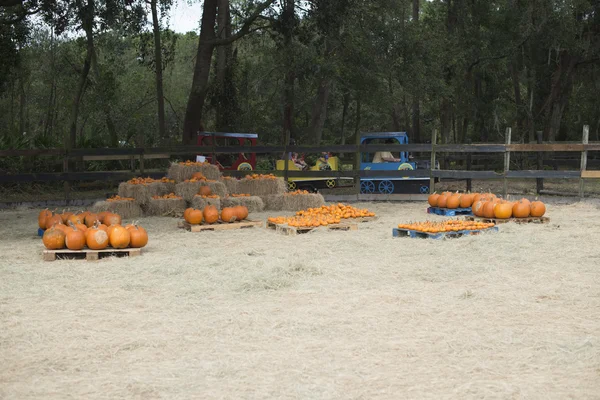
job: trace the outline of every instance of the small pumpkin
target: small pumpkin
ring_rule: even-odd
[[[457,193],[454,194],[448,197],[446,207],[450,209],[455,209],[459,207],[460,205],[460,203],[461,195]]]
[[[57,250],[65,248],[65,234],[62,230],[58,229],[52,226],[46,230],[43,235],[42,239],[44,246],[48,249],[53,250]]]
[[[76,224],[75,227],[79,230],[84,231],[82,232],[86,232],[88,228],[85,224]]]
[[[495,218],[502,219],[506,219],[511,218],[512,214],[513,204],[509,202],[502,202],[495,205],[494,210],[494,214]]]
[[[86,215],[84,219],[84,222],[87,227],[92,227],[97,221],[100,222],[98,215],[93,213],[90,213]]]
[[[191,208],[184,217],[185,221],[189,223],[189,224],[196,225],[201,224],[203,220],[203,211]]]
[[[203,213],[204,220],[209,224],[212,224],[218,221],[219,217],[219,213],[216,207],[212,206],[213,205],[209,205],[204,208]]]
[[[125,248],[129,245],[131,236],[129,231],[123,227],[119,225],[114,225],[114,228],[110,231],[109,236],[109,241],[111,246],[116,249],[120,249]]]
[[[238,218],[236,211],[233,207],[226,207],[222,209],[221,214],[221,220],[224,222],[228,222],[228,223],[236,221]]]
[[[68,217],[68,223],[70,224],[72,223],[73,225],[82,224],[84,223],[84,220],[85,216],[82,218],[80,215],[72,214]]]
[[[141,248],[147,245],[148,241],[148,235],[146,230],[142,227],[137,225],[133,225],[133,226],[126,230],[128,230],[130,234],[130,247],[135,248]]]
[[[68,249],[73,250],[80,250],[84,248],[86,244],[86,239],[84,231],[77,229],[76,226],[71,226],[69,231],[65,234],[65,244]]]
[[[38,216],[38,225],[40,229],[46,229],[46,219],[50,218],[52,216],[52,212],[51,212],[47,209],[45,209],[40,212]]]
[[[495,218],[495,215],[494,210],[497,204],[496,202],[492,201],[488,201],[484,204],[483,208],[483,212],[482,215],[486,218]]]
[[[111,214],[105,215],[103,223],[108,226],[115,225],[120,225],[122,221],[121,216],[117,214],[113,213],[109,213]]]
[[[475,216],[479,216],[479,217],[483,216],[483,206],[484,206],[486,202],[481,200],[479,200],[473,204],[472,211]]]
[[[531,209],[530,204],[528,200],[526,202],[522,199],[514,204],[513,207],[512,213],[514,218],[525,218],[529,217]]]
[[[462,208],[468,208],[472,206],[474,201],[474,194],[467,193],[460,196],[460,202],[459,206]]]
[[[434,193],[429,195],[428,198],[428,202],[431,207],[437,207],[439,196],[440,198],[440,195],[434,192]]]
[[[192,207],[188,208],[184,211],[183,216],[184,220],[188,221],[187,220],[187,218],[186,218],[189,213],[194,210],[194,208],[190,208]]]
[[[60,215],[61,214],[55,214],[50,217],[46,219],[46,229],[47,229],[57,224],[63,225],[62,218]]]
[[[210,187],[208,186],[201,186],[198,191],[198,194],[202,196],[210,196],[212,193],[212,191]]]
[[[441,208],[445,208],[447,207],[447,203],[449,196],[450,195],[446,194],[443,193],[439,196],[437,206]]]
[[[531,202],[531,211],[530,213],[531,217],[541,217],[545,214],[546,210],[545,204],[543,202],[539,201],[535,201]]]
[[[201,180],[205,178],[205,176],[200,172],[196,172],[192,174],[191,179]]]
[[[85,234],[86,239],[86,243],[89,248],[93,250],[100,250],[104,249],[108,247],[109,241],[109,237],[106,231],[96,228],[89,228]]]

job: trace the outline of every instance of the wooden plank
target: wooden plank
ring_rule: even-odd
[[[219,221],[214,224],[196,225],[192,225],[184,221],[179,222],[178,226],[183,228],[191,232],[213,231],[222,230],[233,230],[246,228],[259,227],[263,227],[263,222],[261,221],[245,220],[247,221],[238,221],[231,223],[226,223]]]
[[[587,167],[587,151],[583,150],[581,154],[581,162],[580,169],[581,175],[586,171]],[[584,145],[588,144],[589,136],[589,125],[584,125],[583,129],[582,140],[582,144]],[[579,197],[582,198],[584,197],[584,180],[581,176],[580,178],[579,193]]]
[[[59,258],[71,259],[76,258],[84,258],[88,261],[93,261],[97,260],[103,256],[109,256],[114,254],[125,255],[132,257],[141,255],[143,249],[137,248],[132,248],[120,249],[109,248],[102,250],[92,250],[88,249],[78,250],[70,250],[66,249],[56,250],[43,250],[42,255],[44,261],[53,261]]]
[[[487,223],[492,222],[496,224],[500,224],[505,223],[512,222],[520,224],[527,223],[540,223],[544,224],[550,222],[550,218],[546,217],[539,217],[517,218],[501,219],[480,217],[474,216],[466,216],[465,220],[486,222]]]
[[[544,183],[543,178],[536,178],[536,190],[538,194],[540,194],[544,187]],[[543,153],[538,151],[537,156],[537,169],[539,170],[543,170]],[[541,144],[543,140],[543,132],[538,130],[537,135],[537,140],[538,144]]]
[[[436,164],[436,151],[437,135],[437,131],[438,130],[434,129],[432,135],[431,146],[432,144],[431,151],[430,165],[429,178],[430,182],[429,183],[429,193],[435,193],[435,177],[434,172]]]
[[[505,198],[507,197],[508,189],[507,175],[510,169],[510,151],[509,147],[511,143],[511,134],[512,130],[509,126],[506,130],[506,151],[504,154],[504,167],[503,190],[503,197]]]
[[[580,171],[565,171],[543,170],[523,170],[521,171],[511,171],[507,172],[507,178],[515,179],[538,178],[559,179],[563,179],[576,178],[580,177]]]
[[[501,179],[504,174],[500,174],[493,171],[466,171],[444,170],[434,170],[433,173],[434,177],[440,178],[453,179],[465,179],[469,178],[474,179]]]
[[[596,171],[596,170],[593,171],[587,170],[581,172],[581,178],[586,179],[594,178],[595,179],[600,179],[600,171]]]
[[[584,148],[582,144],[553,144],[546,143],[542,144],[512,144],[507,146],[509,151],[513,152],[577,152],[581,152]]]
[[[295,236],[295,235],[308,233],[317,230],[335,230],[350,231],[354,231],[358,230],[358,224],[353,222],[342,222],[338,224],[333,224],[325,226],[308,228],[292,227],[285,224],[275,224],[271,222],[267,221],[266,226],[269,229],[275,229],[277,233],[280,233],[289,236]]]
[[[39,156],[62,156],[66,153],[63,149],[10,149],[6,150],[0,150],[0,157],[16,157]]]
[[[441,144],[436,146],[436,152],[449,153],[504,153],[506,149],[504,144]]]

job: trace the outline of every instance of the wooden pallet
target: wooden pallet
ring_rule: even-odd
[[[465,220],[486,222],[487,223],[492,222],[496,224],[500,224],[504,223],[513,222],[521,224],[528,223],[538,223],[545,224],[550,222],[550,218],[546,217],[540,217],[518,218],[500,219],[479,217],[475,216],[468,216],[464,218],[467,219]]]
[[[343,223],[335,224],[319,227],[308,227],[304,228],[300,227],[292,227],[285,224],[277,224],[267,221],[267,228],[276,230],[276,232],[286,235],[290,235],[291,236],[299,234],[303,234],[311,232],[315,230],[330,230],[353,231],[358,230],[358,224],[353,222],[347,222]]]
[[[102,250],[92,250],[88,249],[80,250],[70,250],[66,249],[56,250],[43,250],[43,261],[54,261],[57,259],[84,259],[88,261],[95,261],[101,258],[116,256],[127,256],[132,257],[141,255],[141,248],[132,248],[120,249],[109,248]]]
[[[249,228],[256,227],[263,227],[263,221],[243,220],[245,221],[238,221],[230,223],[227,223],[220,221],[214,224],[196,225],[192,225],[184,221],[179,221],[178,226],[180,228],[185,229],[191,232],[211,231],[222,230],[229,230]]]
[[[472,208],[460,208],[454,209],[434,207],[428,207],[426,211],[429,214],[434,214],[444,216],[461,216],[463,215],[468,216],[472,215]]]
[[[412,230],[396,228],[393,229],[393,237],[403,237],[418,238],[435,239],[452,238],[456,238],[464,236],[475,235],[480,234],[486,232],[493,232],[498,231],[498,227],[492,227],[487,229],[477,230],[466,230],[454,232],[429,233]]]

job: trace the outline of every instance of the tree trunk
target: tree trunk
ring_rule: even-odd
[[[284,7],[281,17],[281,23],[283,27],[283,34],[284,38],[283,45],[284,52],[286,53],[286,60],[284,86],[284,91],[283,134],[284,143],[289,143],[289,139],[293,136],[294,124],[293,125],[294,105],[294,96],[295,76],[294,57],[291,47],[293,39],[293,33],[295,22],[295,0],[285,0]]]
[[[560,55],[560,60],[558,70],[554,72],[552,80],[552,86],[550,94],[542,109],[546,115],[546,121],[544,129],[544,136],[551,142],[555,141],[559,131],[563,114],[569,98],[573,84],[573,79],[575,72],[578,58],[569,54],[564,50]]]
[[[452,125],[451,120],[452,117],[451,112],[451,104],[447,98],[443,98],[440,110],[441,130],[442,138],[444,143],[449,143],[450,141]]]
[[[332,80],[326,71],[319,79],[319,84],[315,101],[313,105],[309,130],[309,137],[311,137],[315,145],[319,145],[321,143],[323,130],[327,115],[328,102]],[[325,39],[325,45],[324,60],[328,60],[333,54],[333,47],[330,40]]]
[[[343,96],[343,109],[342,113],[341,130],[341,144],[344,145],[346,141],[345,128],[345,126],[348,110],[350,99],[350,95],[346,92]]]
[[[235,124],[236,111],[235,87],[233,79],[233,53],[232,44],[222,46],[218,46],[216,52],[216,126],[218,132],[232,131]],[[230,0],[218,0],[218,5],[217,24],[218,32],[217,37],[220,39],[225,39],[230,37],[232,32],[231,27]]]
[[[391,130],[395,132],[401,131],[401,126],[399,106],[394,100],[393,93],[394,95],[393,86],[393,80],[392,76],[391,71],[388,77],[388,87],[390,98],[392,104],[390,109],[392,121]]]
[[[358,138],[360,135],[361,115],[361,108],[360,93],[357,93],[356,100],[356,112],[355,127],[354,132],[356,140],[354,141],[358,142]]]
[[[203,110],[208,88],[212,56],[214,48],[215,32],[215,28],[218,0],[205,0],[202,18],[202,24],[199,39],[191,91],[189,96],[184,120],[183,135],[182,139],[184,144],[193,144],[195,138],[197,133],[203,125]]]
[[[151,0],[151,7],[153,26],[155,61],[156,96],[157,100],[159,137],[162,139],[166,139],[165,103],[164,105],[163,77],[163,65],[162,58],[161,35],[160,23],[159,23],[157,7],[157,0]]]
[[[420,97],[418,93],[413,94],[412,107],[412,137],[411,139],[413,143],[418,143],[421,141],[420,118]],[[412,18],[414,23],[418,25],[419,24],[420,4],[420,0],[412,0]]]
[[[20,98],[19,113],[19,137],[23,136],[24,132],[26,132],[26,125],[25,127],[26,121],[25,111],[26,105],[26,97],[24,81],[24,74],[22,73],[19,79],[19,94]]]

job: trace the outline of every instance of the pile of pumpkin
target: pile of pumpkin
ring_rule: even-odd
[[[122,197],[118,195],[115,195],[105,200],[109,202],[124,201],[132,201],[136,200],[134,198],[126,197]]]
[[[442,222],[435,222],[429,221],[404,224],[399,224],[397,228],[417,231],[427,233],[434,233],[453,232],[479,230],[490,228],[496,225],[493,223],[485,223],[477,221],[455,220],[447,220]]]
[[[296,195],[300,195],[311,194],[306,190],[298,190],[294,191],[285,193],[285,195],[289,195],[291,196]]]
[[[246,175],[245,179],[252,180],[259,180],[263,179],[270,180],[274,180],[278,178],[275,175],[271,174],[248,174],[250,175]]]
[[[127,181],[127,183],[135,185],[144,185],[152,183],[175,183],[175,181],[171,179],[164,177],[160,179],[154,179],[149,177],[147,178],[136,177],[131,179]]]
[[[541,217],[545,214],[546,208],[544,203],[536,200],[532,202],[525,198],[517,201],[502,200],[492,193],[458,193],[444,192],[440,194],[435,193],[428,196],[428,203],[433,207],[447,208],[451,209],[471,207],[474,215],[479,217],[503,219],[514,218]]]
[[[87,247],[92,250],[101,250],[110,246],[116,249],[131,248],[143,248],[148,242],[148,235],[145,229],[137,224],[121,225],[121,218],[117,213],[103,212],[96,214],[86,211],[79,213],[64,212],[56,215],[47,209],[40,212],[38,216],[38,224],[41,229],[45,229],[42,239],[44,246],[51,250],[58,250],[66,248],[70,250],[81,250]]]
[[[152,199],[158,200],[163,199],[182,199],[182,197],[177,195],[174,193],[170,193],[165,195],[160,196],[158,195],[152,196]]]
[[[293,227],[317,227],[340,223],[342,219],[346,219],[366,217],[374,217],[376,214],[366,209],[358,209],[352,206],[339,203],[338,204],[327,206],[323,206],[316,208],[310,208],[306,210],[298,211],[294,217],[272,217],[268,218],[268,222],[276,224],[286,224]]]
[[[249,197],[252,195],[248,194],[230,194],[232,195],[227,195],[235,198],[242,197]]]
[[[201,162],[196,162],[188,160],[184,162],[179,162],[178,164],[182,166],[200,166],[207,165],[211,164],[207,161]]]
[[[222,209],[220,214],[216,206],[208,205],[202,210],[191,208],[186,209],[183,216],[186,222],[192,225],[198,225],[202,223],[213,224],[220,220],[226,223],[231,223],[237,221],[241,221],[247,218],[249,213],[248,208],[244,206],[226,207]]]
[[[187,179],[183,182],[205,182],[209,180],[200,172],[195,172],[190,179]]]
[[[208,186],[201,186],[195,196],[198,196],[206,199],[207,198],[219,199],[219,195],[213,194],[211,188]]]

